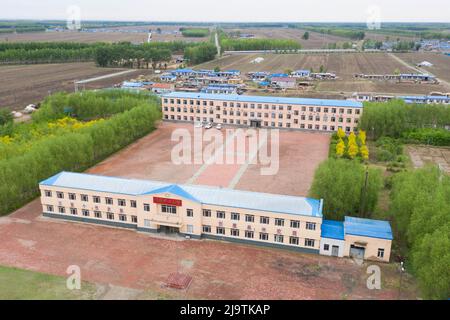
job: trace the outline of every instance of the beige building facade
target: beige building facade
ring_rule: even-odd
[[[340,128],[347,132],[356,131],[363,109],[362,102],[343,100],[313,99],[276,97],[197,93],[187,92],[173,92],[162,97],[163,119],[169,121],[202,122],[209,122],[230,125],[269,128],[292,129],[297,129],[334,132]]]
[[[62,172],[40,183],[41,199],[43,215],[47,217],[133,229],[141,232],[178,234],[188,238],[208,238],[290,249],[298,251],[343,257],[351,255],[350,246],[362,242],[352,236],[345,237],[345,243],[336,255],[334,246],[327,253],[321,245],[324,233],[322,212],[323,201],[309,198],[269,194],[193,185],[177,185],[154,181],[135,180],[66,172]],[[390,241],[381,243],[378,239],[367,238],[366,242],[367,248],[365,258],[372,258],[382,244],[385,249],[382,261],[389,261]]]

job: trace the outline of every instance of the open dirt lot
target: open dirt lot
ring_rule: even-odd
[[[125,70],[126,69],[106,68],[97,68],[94,63],[67,63],[65,64],[18,65],[16,66],[0,66],[0,107],[11,107],[15,109],[22,109],[28,104],[32,103],[36,104],[48,95],[55,92],[61,91],[74,92],[74,81],[115,73]],[[90,89],[101,88],[111,86],[124,80],[129,79],[141,74],[145,74],[146,70],[138,70],[138,71],[126,74],[122,76],[106,79],[86,84],[86,89]]]
[[[395,54],[399,57],[406,62],[414,66],[424,61],[428,61],[434,65],[431,67],[425,67],[421,68],[425,73],[430,72],[439,78],[450,82],[450,56],[445,55],[440,53],[431,53],[422,52],[418,53],[401,53]]]
[[[244,29],[225,29],[225,32],[239,31],[243,34],[251,34],[255,36],[255,38],[266,38],[287,39],[294,40],[300,43],[303,49],[320,49],[325,47],[329,44],[333,43],[337,43],[350,42],[351,40],[346,38],[330,35],[322,34],[315,32],[309,31],[309,39],[307,40],[302,39],[303,36],[306,30],[287,28],[246,28]]]
[[[448,173],[450,173],[450,148],[425,146],[410,145],[406,147],[412,162],[412,163],[415,168],[420,168],[427,164],[439,165],[442,169]]]
[[[81,269],[82,280],[117,289],[108,291],[107,298],[133,298],[144,289],[154,293],[146,298],[219,299],[397,299],[399,278],[394,265],[380,265],[382,272],[382,290],[369,290],[366,286],[366,265],[360,266],[349,260],[270,249],[215,241],[171,240],[127,230],[76,223],[57,221],[40,217],[40,202],[35,200],[9,216],[0,218],[0,264],[67,277],[66,271],[69,265],[78,265]],[[169,275],[177,271],[191,275],[193,280],[187,291],[176,291],[162,286]],[[416,293],[404,290],[401,297],[405,299],[416,299]],[[409,287],[410,278],[403,277],[403,288]]]
[[[179,30],[179,26],[171,26],[149,25],[147,26],[136,26],[118,27],[99,29],[95,32],[75,32],[71,31],[59,32],[43,32],[29,33],[7,34],[0,34],[0,42],[57,42],[61,41],[68,42],[81,42],[85,43],[106,42],[114,42],[127,41],[137,43],[147,42],[149,29],[152,29],[152,41],[205,41],[209,39],[208,37],[202,38],[184,38],[180,33],[175,34],[172,32]],[[161,34],[156,33],[157,28],[161,28],[162,32]]]
[[[382,81],[358,80],[354,79],[354,74],[358,73],[375,74],[384,74],[393,73],[397,70],[404,73],[409,73],[414,72],[410,67],[402,63],[387,53],[348,53],[346,54],[237,54],[225,56],[220,59],[199,65],[195,68],[204,69],[212,69],[217,66],[224,70],[229,69],[237,69],[244,73],[252,71],[283,72],[287,70],[306,69],[318,72],[322,65],[326,71],[335,73],[340,79],[333,81],[325,81],[317,82],[316,91],[327,93],[334,92],[341,92],[352,93],[357,91],[362,92],[394,93],[401,94],[427,94],[433,91],[445,91],[446,87],[442,84],[437,85],[433,84],[394,83]],[[252,64],[251,61],[258,57],[262,57],[266,60],[258,64]]]
[[[192,124],[179,124],[163,122],[157,130],[89,170],[92,173],[130,178],[158,180],[179,183],[189,183],[233,188],[261,192],[306,196],[312,182],[314,172],[319,163],[327,158],[330,135],[326,134],[313,133],[296,131],[279,131],[279,164],[273,167],[279,168],[275,175],[261,175],[261,169],[270,167],[258,161],[248,165],[235,161],[231,164],[225,164],[226,157],[237,159],[237,139],[228,138],[221,145],[231,147],[231,142],[235,140],[235,148],[228,152],[223,148],[215,148],[216,156],[223,150],[223,165],[216,161],[209,165],[204,163],[192,164],[174,164],[171,159],[171,151],[180,140],[171,141],[172,132],[177,129],[181,129],[192,134],[194,129]],[[246,138],[245,159],[250,159],[254,154],[248,147],[250,138]],[[190,153],[193,159],[202,154],[202,150],[191,148]],[[230,129],[229,136],[238,132],[234,129]],[[267,138],[268,143],[274,141],[269,134]],[[202,157],[205,161],[210,159],[210,155]],[[221,131],[225,135],[225,128]],[[205,148],[209,143],[204,143]],[[261,150],[263,146],[260,142]]]
[[[0,218],[0,265],[11,266],[65,276],[69,265],[78,265],[81,269],[82,280],[110,288],[104,298],[127,298],[154,299],[158,298],[219,299],[396,299],[399,278],[394,265],[382,265],[382,290],[370,290],[366,288],[367,265],[359,265],[349,259],[340,259],[217,241],[176,239],[172,240],[155,235],[143,234],[128,230],[86,224],[58,221],[41,217],[41,206],[38,198],[7,217]],[[227,184],[238,176],[242,166],[215,165],[215,167],[196,165],[175,166],[170,160],[170,151],[174,143],[170,139],[171,132],[178,127],[192,132],[192,125],[163,123],[159,129],[90,170],[99,174],[182,182],[189,180],[215,185]],[[309,185],[315,166],[323,159],[327,157],[329,136],[324,135],[285,131],[280,133],[280,171],[278,175],[267,179],[258,175],[255,167],[250,166],[238,181],[237,187],[260,191],[294,194],[303,194]],[[187,290],[178,291],[162,286],[169,275],[177,271],[190,275],[194,279]],[[416,297],[414,291],[405,291],[401,297],[411,299]],[[410,280],[404,278],[403,286],[408,288]]]

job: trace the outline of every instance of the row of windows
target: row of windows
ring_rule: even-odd
[[[115,214],[110,212],[104,213],[100,211],[96,211],[90,212],[90,210],[82,209],[81,212],[76,208],[69,208],[68,210],[62,206],[58,206],[57,213],[64,214],[69,213],[72,215],[78,215],[80,214],[85,217],[93,217],[101,219],[105,217],[109,220],[115,220]],[[138,222],[137,216],[133,216],[133,215],[129,217],[125,214],[118,214],[117,216],[119,221],[124,222],[130,221],[130,222],[134,223]],[[47,212],[51,213],[55,212],[55,208],[51,205],[47,205]]]
[[[300,237],[290,236],[289,239],[289,244],[296,245],[300,245]],[[273,236],[273,241],[279,243],[284,243],[285,238],[283,235],[275,234]],[[255,232],[250,230],[244,230],[244,237],[250,239],[255,239]],[[309,247],[315,247],[315,239],[304,239],[304,246]],[[270,236],[269,233],[261,232],[259,234],[259,240],[265,241],[269,241]],[[216,227],[214,232],[218,235],[226,235],[226,229],[223,227]],[[239,237],[241,230],[237,229],[229,229],[229,235],[235,237]],[[203,233],[212,233],[212,227],[208,225],[203,225],[202,228]]]
[[[113,205],[114,203],[114,199],[109,197],[105,197],[104,199],[104,203],[108,205]],[[122,206],[123,207],[127,205],[127,201],[124,199],[116,199],[118,206]],[[73,201],[77,200],[78,195],[74,193],[68,193],[67,197],[68,197],[69,200],[73,200]],[[83,202],[89,202],[89,196],[84,194],[80,194],[80,200]],[[102,203],[101,201],[101,197],[99,196],[92,196],[92,200],[93,202],[98,204]],[[55,196],[59,199],[63,199],[66,197],[65,196],[64,192],[57,191]],[[135,208],[137,207],[137,204],[135,200],[130,200],[130,207]],[[45,196],[48,197],[52,197],[53,192],[49,190],[45,190]]]
[[[285,109],[289,111],[292,110],[292,106],[275,105],[263,104],[243,103],[225,102],[221,102],[223,107],[234,107],[248,109],[248,108],[252,109],[279,110],[281,111]],[[311,107],[301,106],[301,111],[320,112],[328,113],[329,112],[334,113],[338,112],[342,114],[346,112],[349,114],[353,114],[353,108],[346,108],[322,107]],[[207,106],[214,107],[214,101],[196,100],[194,104],[194,100],[186,100],[176,99],[176,105],[188,105]],[[170,104],[175,104],[175,99],[170,99]],[[355,114],[360,114],[360,109],[355,109]],[[164,99],[164,103],[169,103],[169,99]],[[216,108],[220,108],[220,106],[216,106]]]
[[[285,225],[285,219],[279,218],[272,218],[275,226],[284,227]],[[241,213],[231,212],[230,215],[230,219],[238,222],[241,218]],[[304,227],[308,230],[316,230],[316,222],[306,222]],[[251,223],[255,222],[255,215],[245,214],[244,217],[245,222]],[[258,221],[262,224],[270,224],[270,217],[260,216]],[[300,221],[296,220],[290,220],[290,228],[300,228]],[[226,213],[223,211],[216,211],[216,217],[219,219],[226,219]],[[203,217],[212,217],[212,211],[208,209],[203,209]],[[192,217],[194,212],[188,208],[187,216]]]
[[[214,122],[214,118],[210,118],[202,117],[204,118],[196,117],[197,118],[184,116],[164,115],[164,119],[168,120],[191,121],[191,122],[196,121],[205,121]],[[317,130],[330,131],[336,131],[336,126],[332,125],[328,126],[328,125],[308,124],[301,123],[298,127],[301,129]],[[275,123],[277,122],[272,122],[264,121],[262,126],[266,127],[293,128],[293,126],[289,123],[284,124],[281,122]],[[242,121],[238,119],[236,120],[232,119],[228,120],[226,119],[222,119],[222,123],[226,124],[247,125],[249,124],[249,121],[245,120]],[[352,132],[352,127],[345,126],[345,132]],[[298,124],[298,120],[294,118],[294,124]],[[354,119],[354,123],[358,123],[358,119]],[[344,130],[343,126],[337,126],[337,128],[340,128]]]

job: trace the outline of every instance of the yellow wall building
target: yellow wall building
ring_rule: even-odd
[[[253,192],[194,185],[178,185],[154,181],[136,180],[77,173],[62,172],[40,183],[42,209],[43,215],[49,217],[135,229],[143,232],[155,232],[177,233],[190,238],[210,238],[285,248],[311,253],[322,253],[321,243],[323,239],[322,215],[323,201],[309,198]],[[390,247],[390,240],[381,243],[379,238],[370,238],[361,240],[359,234],[347,235],[352,242],[349,246],[345,235],[345,245],[337,255],[332,247],[328,255],[347,256],[356,252],[352,245],[365,241],[366,254],[363,258],[374,258],[374,252],[382,248],[385,255],[381,258],[375,256],[376,260],[389,261]]]
[[[364,107],[361,102],[345,100],[314,99],[240,95],[230,94],[214,94],[183,92],[173,92],[162,97],[163,120],[195,122],[200,121],[243,126],[324,131],[334,132],[340,128],[347,132],[355,131]]]

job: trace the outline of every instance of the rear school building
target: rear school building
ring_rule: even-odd
[[[392,234],[389,222],[346,217],[344,222],[323,220],[323,200],[293,196],[270,194],[194,185],[179,185],[155,181],[136,180],[77,173],[62,172],[40,183],[41,201],[44,216],[54,218],[133,229],[137,231],[155,233],[161,232],[176,233],[191,238],[207,238],[268,246],[339,257],[352,256],[380,261],[389,262]]]
[[[362,103],[357,101],[320,99],[255,96],[198,93],[188,92],[173,92],[162,97],[163,120],[172,121],[185,121],[190,122],[201,121],[242,126],[276,128],[301,129],[323,131],[336,131],[340,128],[347,132],[355,131],[363,109]]]

